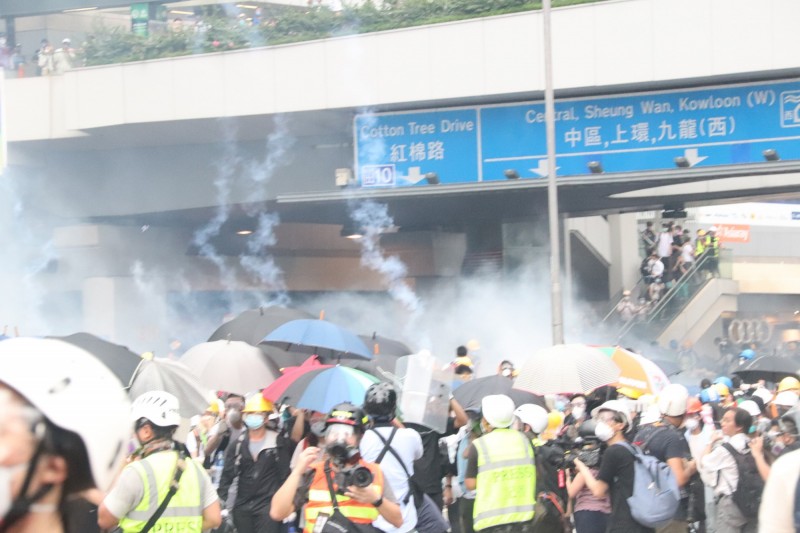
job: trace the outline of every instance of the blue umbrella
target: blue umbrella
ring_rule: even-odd
[[[369,374],[349,367],[337,366],[312,370],[301,375],[290,385],[286,389],[277,401],[299,408],[327,413],[336,405],[343,402],[347,402],[359,405],[363,403],[367,387],[380,380]]]
[[[334,324],[323,320],[309,319],[299,319],[285,323],[274,330],[263,339],[263,343],[279,347],[287,351],[318,355],[323,359],[335,359],[345,357],[352,357],[366,359],[372,359],[371,352],[360,338],[354,334]]]

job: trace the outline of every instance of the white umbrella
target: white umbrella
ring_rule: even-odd
[[[580,344],[556,345],[539,351],[524,363],[514,384],[515,388],[539,394],[578,393],[586,393],[601,386],[616,383],[620,375],[620,369],[600,349]]]
[[[181,361],[198,376],[201,383],[207,388],[242,394],[264,388],[270,384],[281,375],[277,366],[263,353],[261,349],[240,341],[219,340],[199,344],[189,349],[183,356]]]

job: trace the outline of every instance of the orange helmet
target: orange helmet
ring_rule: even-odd
[[[691,414],[700,413],[702,409],[702,402],[696,397],[690,397],[687,403],[687,414]]]

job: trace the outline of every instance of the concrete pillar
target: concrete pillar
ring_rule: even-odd
[[[641,261],[638,251],[638,231],[636,213],[618,214],[608,216],[610,250],[609,289],[611,297],[625,289],[630,289],[638,282],[639,276],[638,268]]]

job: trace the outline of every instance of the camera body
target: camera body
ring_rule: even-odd
[[[558,467],[562,469],[568,469],[573,470],[575,467],[575,459],[578,459],[588,467],[598,467],[601,461],[603,448],[602,443],[597,437],[579,437],[573,440],[565,437],[561,437],[555,441],[551,441],[553,445],[560,449],[563,453]]]
[[[344,494],[348,486],[354,486],[364,488],[372,484],[374,479],[371,471],[366,467],[357,464],[346,467],[337,472],[334,479],[339,493]]]

